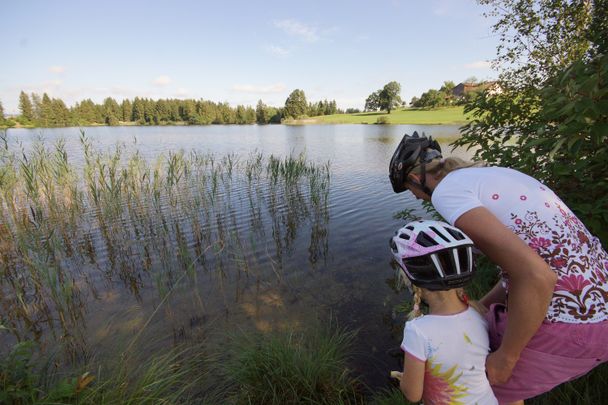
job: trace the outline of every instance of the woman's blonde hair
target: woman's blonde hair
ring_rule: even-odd
[[[459,169],[473,167],[484,167],[488,164],[484,161],[475,161],[477,162],[466,161],[457,157],[449,157],[447,158],[437,158],[425,164],[425,172],[441,179],[451,172]],[[421,174],[421,166],[418,160],[410,173]]]

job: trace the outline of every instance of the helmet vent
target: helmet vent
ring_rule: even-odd
[[[439,244],[428,235],[424,232],[420,232],[416,238],[416,242],[420,245],[426,247],[435,246]]]
[[[448,228],[446,228],[447,232],[449,232],[455,239],[459,241],[465,239],[465,236],[460,232],[459,232],[456,230]]]
[[[405,233],[401,233],[400,235],[399,233],[399,238],[406,240],[410,240],[410,236],[409,235]]]
[[[448,243],[451,241],[438,230],[435,227],[431,226],[430,229],[432,230],[439,236],[447,243]]]

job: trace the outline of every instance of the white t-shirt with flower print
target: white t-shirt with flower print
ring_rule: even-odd
[[[602,247],[598,238],[594,237],[554,192],[532,177],[512,169],[496,167],[461,168],[450,173],[439,182],[432,195],[433,206],[451,225],[464,213],[476,207],[484,206],[541,256],[559,276],[546,317],[547,321],[571,323],[594,323],[608,320],[608,255]],[[508,277],[506,283],[508,289]]]
[[[467,310],[453,315],[426,315],[406,322],[401,347],[406,353],[425,363],[424,385],[422,399],[425,405],[452,404],[468,404],[493,405],[498,403],[485,374],[485,363],[489,350],[488,326],[482,316],[470,306]]]

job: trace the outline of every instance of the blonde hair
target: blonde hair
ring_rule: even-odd
[[[408,321],[419,317],[423,315],[420,305],[422,301],[422,296],[423,290],[419,287],[412,285],[413,295],[413,307],[412,311],[408,315]],[[474,300],[470,300],[466,294],[463,288],[456,288],[455,291],[460,301],[467,305],[471,307],[483,316],[485,314],[486,310],[481,304]],[[433,291],[425,290],[428,293]]]
[[[477,162],[466,161],[457,157],[449,157],[447,158],[436,158],[425,164],[425,172],[435,176],[439,179],[441,179],[451,172],[459,169],[473,167],[484,167],[488,164],[484,161],[475,161]],[[419,159],[410,173],[421,174],[421,165]]]
[[[420,305],[422,301],[422,292],[421,288],[414,285],[412,285],[413,297],[413,301],[414,303],[412,311],[408,314],[408,320],[411,320],[419,317],[423,315],[423,313],[420,307]]]

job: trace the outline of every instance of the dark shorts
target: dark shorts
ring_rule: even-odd
[[[576,324],[544,322],[522,352],[509,380],[504,384],[491,386],[500,403],[507,403],[530,398],[549,391],[559,384],[575,379],[585,374],[601,363],[608,361],[608,321],[592,324]],[[501,304],[493,304],[486,315],[489,326],[490,347],[493,352],[500,346],[507,323],[507,316],[506,307]]]

